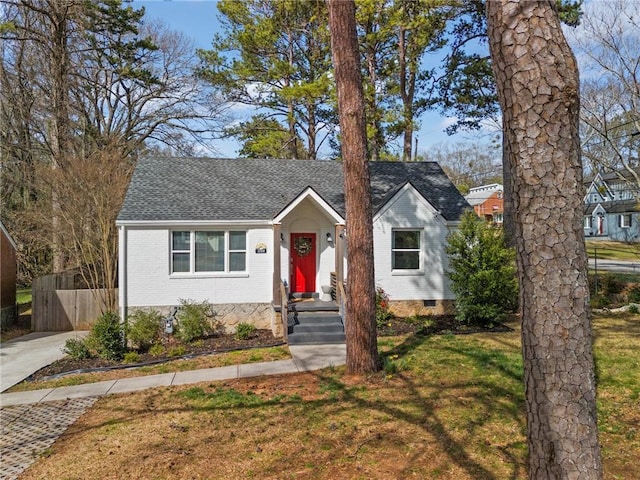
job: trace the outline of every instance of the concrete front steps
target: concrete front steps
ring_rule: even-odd
[[[290,312],[290,318],[288,330],[288,344],[293,345],[330,344],[341,344],[345,343],[345,337],[344,330],[341,318],[337,311],[297,311],[293,309]]]

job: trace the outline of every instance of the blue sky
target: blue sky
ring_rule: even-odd
[[[133,0],[132,4],[133,8],[145,7],[147,19],[157,18],[162,20],[173,29],[184,33],[193,39],[196,47],[206,49],[210,47],[213,36],[220,28],[217,19],[218,12],[216,6],[216,0]],[[438,144],[469,141],[474,142],[489,142],[490,137],[488,130],[483,137],[475,133],[463,133],[450,137],[443,131],[446,126],[452,123],[452,119],[445,118],[434,112],[428,112],[420,118],[421,128],[417,134],[419,152],[426,151]],[[237,155],[238,146],[232,139],[220,143],[217,147],[222,156],[233,157]],[[237,118],[238,122],[244,118]],[[252,112],[247,112],[248,116]]]

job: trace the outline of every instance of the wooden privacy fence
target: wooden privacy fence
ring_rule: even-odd
[[[105,310],[107,291],[106,289],[93,290],[82,287],[82,283],[77,274],[50,275],[34,280],[32,287],[32,306],[31,329],[36,332],[48,331],[88,330],[92,324]],[[114,293],[117,299],[117,289]]]

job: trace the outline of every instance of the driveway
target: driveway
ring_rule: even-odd
[[[89,333],[86,331],[74,331],[70,332],[35,332],[0,344],[0,393],[28,377],[40,369],[65,356],[62,350],[68,338],[84,338]]]

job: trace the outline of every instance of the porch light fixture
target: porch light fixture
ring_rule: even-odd
[[[280,236],[281,242],[284,242],[285,240],[284,234],[281,231]]]
[[[333,241],[333,239],[331,233],[327,233],[326,235],[326,239],[328,243],[332,243]]]

